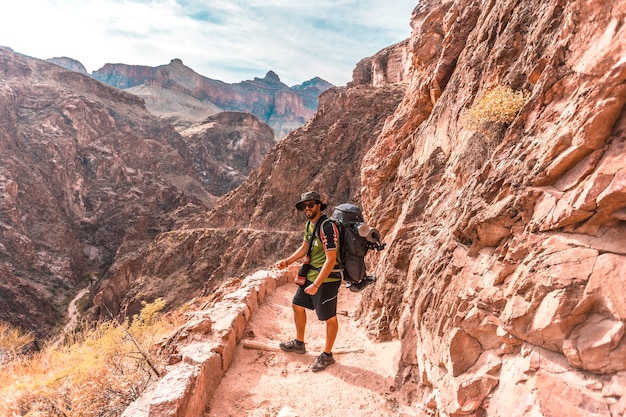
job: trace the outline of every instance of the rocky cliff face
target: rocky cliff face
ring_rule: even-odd
[[[275,145],[274,134],[270,127],[251,114],[238,112],[221,112],[181,132],[181,134],[195,157],[199,172],[208,191],[214,195],[223,195],[243,182],[253,169],[259,167],[265,154]]]
[[[212,128],[183,137],[147,111],[141,99],[98,82],[89,77],[40,60],[32,59],[2,48],[0,55],[0,320],[34,331],[41,337],[50,335],[75,289],[97,279],[115,259],[122,259],[142,249],[159,233],[174,227],[180,216],[193,211],[205,212],[218,194],[225,193],[260,163],[261,155],[274,142],[271,129],[251,115],[225,115],[209,122]],[[225,118],[229,128],[220,124]],[[228,173],[220,177],[212,173]]]
[[[253,114],[272,127],[277,138],[281,138],[289,132],[302,125],[313,116],[317,108],[317,98],[319,94],[332,86],[327,82],[317,78],[292,88],[285,85],[273,71],[269,71],[264,78],[258,78],[234,84],[230,84],[204,77],[184,65],[180,59],[174,59],[167,65],[157,67],[137,66],[122,64],[108,64],[93,73],[94,78],[120,89],[130,89],[134,93],[144,97],[151,111],[177,125],[185,126],[198,121],[194,110],[205,110],[204,118],[216,112],[216,107],[222,110],[246,112]],[[177,95],[176,101],[185,105],[176,113],[172,112],[171,105],[163,105],[161,97],[164,93],[171,99],[172,94]]]
[[[353,72],[352,81],[348,85],[349,87],[363,84],[367,85],[378,86],[393,83],[397,83],[408,82],[410,76],[412,51],[408,39],[379,51],[375,56],[365,58],[358,62]]]
[[[404,341],[399,377],[406,385],[415,384],[420,394],[417,400],[433,413],[452,416],[555,415],[619,416],[626,410],[626,342],[624,338],[626,255],[626,164],[625,143],[626,61],[626,4],[589,2],[439,1],[421,1],[412,18],[412,70],[409,89],[404,100],[363,161],[363,202],[370,218],[386,237],[389,249],[375,261],[380,279],[361,312],[371,319],[370,334],[381,339],[397,337]],[[503,85],[524,93],[525,102],[508,122],[483,112],[480,129],[467,120],[487,96],[494,108],[503,105],[497,96],[486,94]]]
[[[0,171],[0,222],[2,233],[0,237],[2,279],[0,283],[0,319],[36,332],[39,337],[49,335],[74,287],[87,284],[89,276],[98,274],[116,255],[121,244],[149,240],[157,233],[170,227],[174,223],[168,213],[189,203],[200,204],[200,200],[214,201],[192,170],[192,156],[180,135],[148,113],[138,97],[105,86],[84,75],[66,70],[58,66],[0,49]]]

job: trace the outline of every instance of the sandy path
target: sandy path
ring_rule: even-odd
[[[69,319],[68,323],[64,327],[63,332],[67,333],[73,330],[77,326],[79,316],[76,304],[85,294],[89,292],[90,286],[88,286],[80,291],[75,297],[68,305],[68,315]]]
[[[353,314],[362,294],[355,294],[342,287],[339,294],[339,310],[348,313],[339,315],[339,332],[335,345],[335,351],[349,351],[343,354],[335,353],[336,363],[316,374],[309,369],[324,344],[325,324],[318,321],[313,311],[308,312],[306,337],[307,354],[302,355],[286,352],[245,349],[240,343],[234,361],[218,388],[206,417],[301,417],[418,416],[415,411],[403,406],[394,390],[394,365],[401,344],[397,341],[380,343],[373,342],[366,337],[366,327],[354,320]],[[287,284],[278,288],[253,316],[248,325],[247,334],[249,339],[276,347],[280,341],[292,339],[295,333],[291,305],[295,284]]]
[[[89,286],[79,291],[77,295],[72,299],[68,306],[68,321],[64,327],[60,335],[56,337],[52,343],[53,347],[54,346],[58,345],[63,339],[66,334],[74,330],[78,322],[79,317],[79,313],[77,307],[77,303],[83,296],[89,292],[91,285]]]

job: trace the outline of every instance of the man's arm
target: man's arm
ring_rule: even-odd
[[[277,262],[276,266],[280,269],[283,269],[306,255],[308,248],[308,241],[303,241],[301,245],[293,254],[288,257]]]

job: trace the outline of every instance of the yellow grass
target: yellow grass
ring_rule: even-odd
[[[526,101],[523,91],[515,91],[507,86],[499,85],[489,90],[474,103],[468,112],[467,117],[467,123],[469,128],[476,131],[482,131],[489,128],[493,123],[501,123],[508,124],[512,122],[520,109]]]
[[[23,332],[20,330],[12,327],[4,322],[0,322],[0,363],[5,362],[3,361],[13,359],[29,344],[35,339],[32,334]]]
[[[142,312],[133,318],[132,324],[107,322],[73,335],[72,341],[59,346],[52,346],[27,357],[17,355],[0,367],[0,416],[59,417],[108,417],[119,416],[131,401],[138,397],[150,381],[157,377],[149,362],[158,369],[162,364],[161,358],[149,348],[171,330],[175,325],[157,317],[164,304],[160,299],[153,303],[144,305]]]

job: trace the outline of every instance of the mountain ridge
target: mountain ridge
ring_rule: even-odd
[[[201,75],[185,65],[181,59],[175,58],[167,64],[154,67],[143,65],[134,65],[119,63],[108,63],[91,73],[92,77],[111,86],[136,94],[144,99],[149,110],[181,130],[221,111],[241,111],[253,114],[273,128],[277,140],[283,137],[289,132],[302,125],[313,115],[317,108],[317,96],[333,85],[319,77],[315,77],[302,83],[290,87],[282,83],[279,76],[270,69],[263,78],[255,77],[251,80],[244,80],[237,83],[228,83]],[[88,73],[80,62],[68,57],[49,58],[48,61],[68,69],[86,74]]]
[[[122,64],[107,64],[92,74],[95,79],[121,89],[127,89],[143,85],[155,86],[179,92],[204,102],[208,102],[224,111],[243,111],[253,114],[273,128],[277,139],[303,124],[313,115],[317,108],[317,96],[332,85],[318,77],[292,89],[282,83],[276,73],[269,71],[264,78],[256,77],[252,80],[247,80],[232,84],[202,76],[183,64],[180,59],[173,59],[169,64],[155,67],[126,65]],[[174,124],[184,126],[187,121],[182,112]],[[157,106],[152,106],[153,113],[161,114]],[[150,100],[146,97],[149,108]]]

